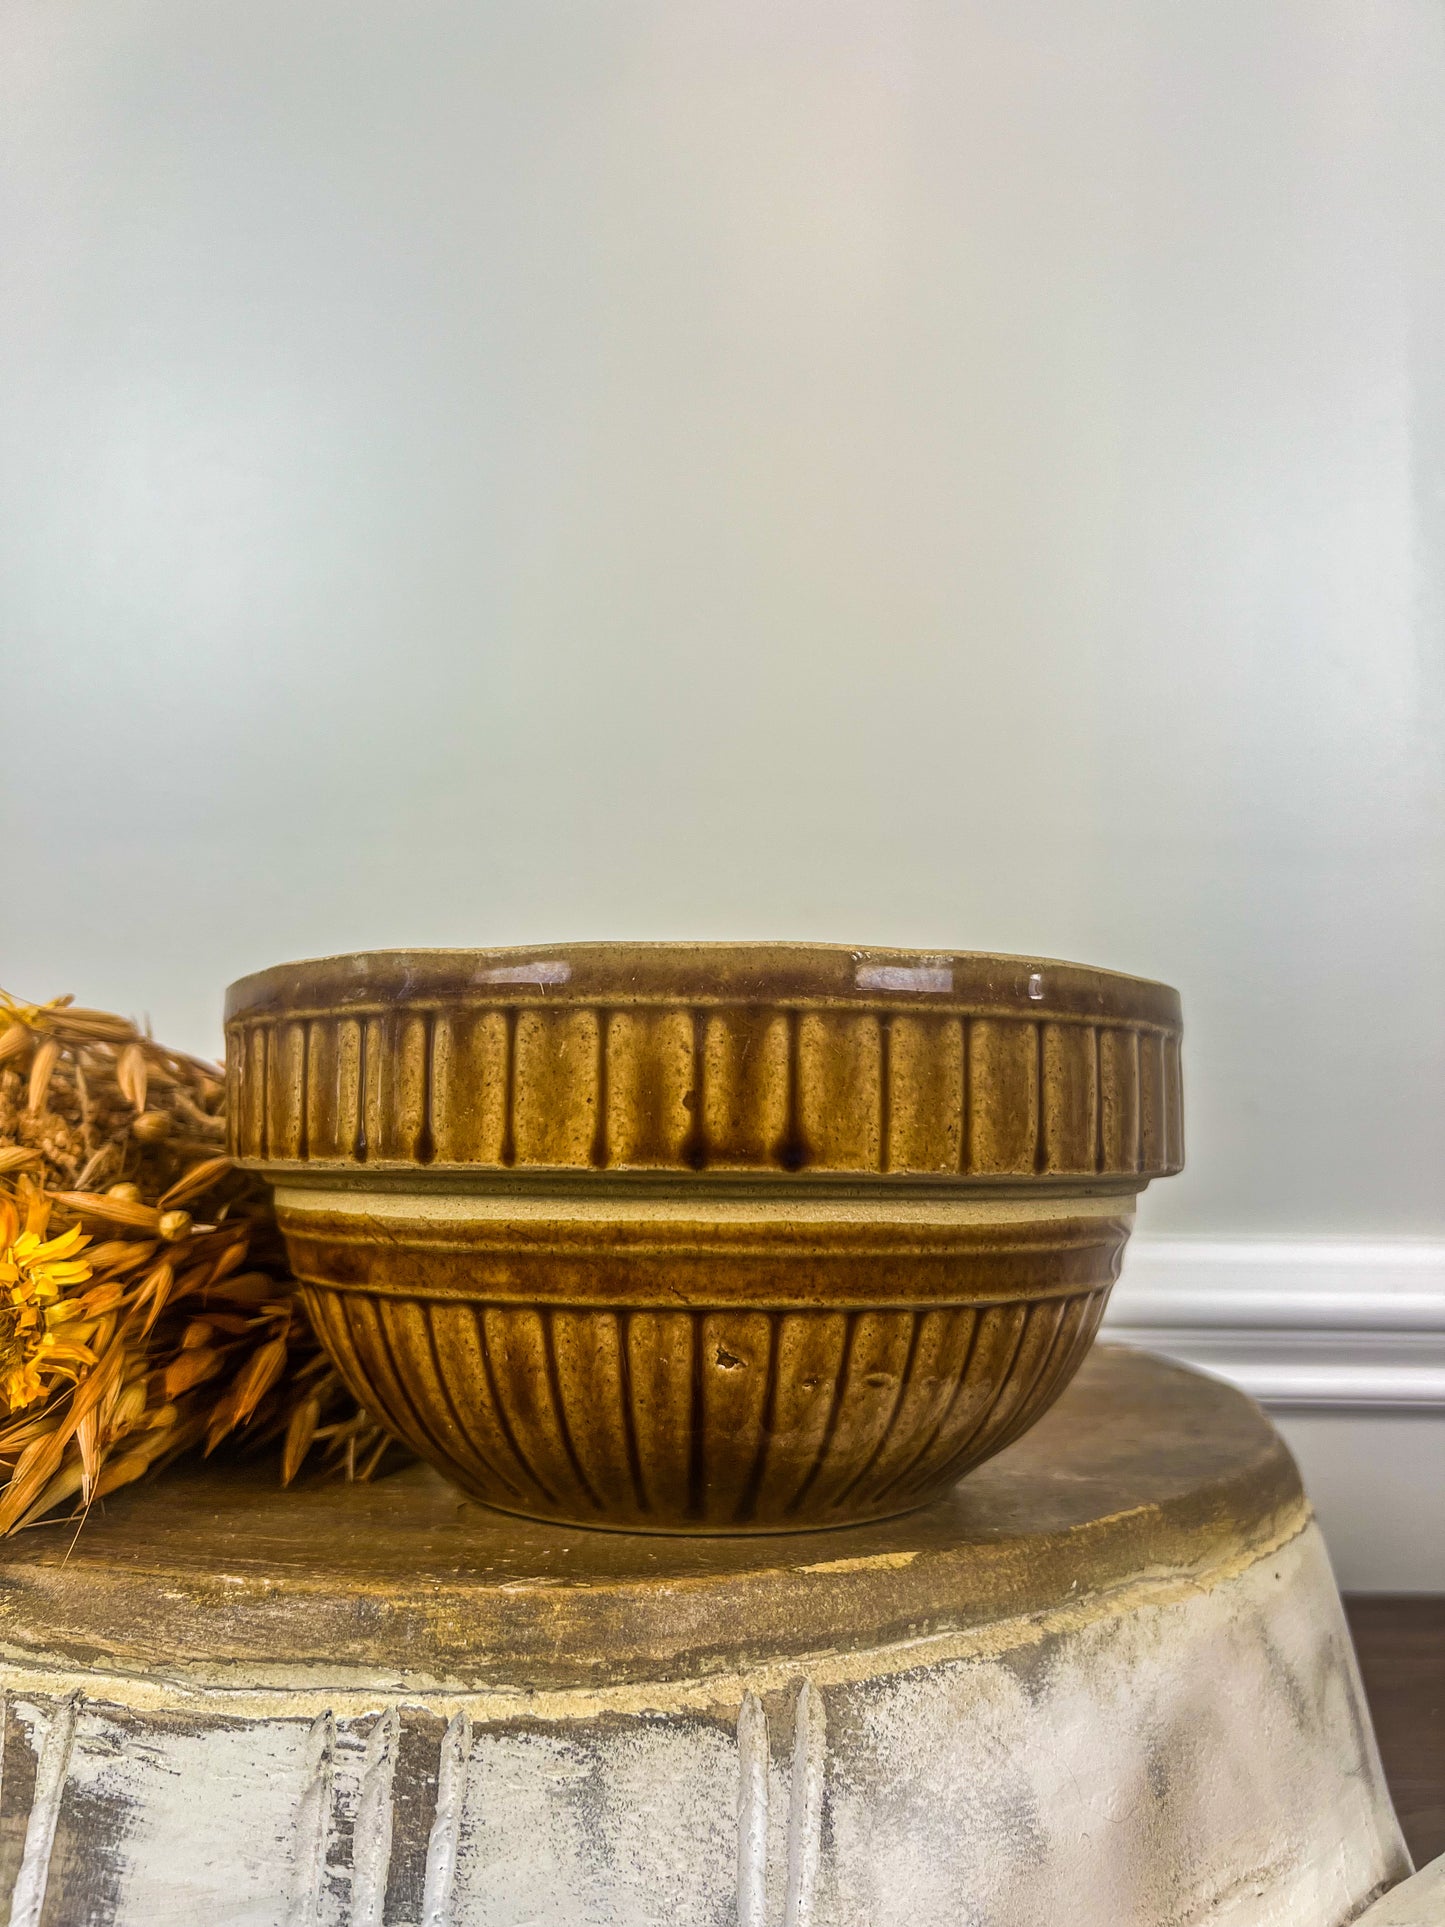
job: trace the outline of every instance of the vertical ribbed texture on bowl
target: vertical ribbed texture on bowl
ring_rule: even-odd
[[[1065,965],[959,957],[926,965],[854,962],[865,954],[789,947],[785,957],[821,960],[815,970],[774,968],[740,948],[679,947],[677,964],[626,973],[605,946],[576,946],[559,953],[474,953],[517,960],[469,970],[446,952],[358,958],[267,973],[233,988],[228,1026],[229,1113],[235,1154],[248,1161],[516,1170],[826,1171],[954,1176],[1111,1175],[1148,1178],[1179,1170],[1183,1158],[1178,999],[1168,988]],[[567,968],[568,978],[524,975]]]
[[[306,1297],[319,1333],[352,1387],[407,1442],[489,1503],[526,1514],[639,1529],[763,1530],[856,1520],[904,1511],[1022,1434],[1070,1380],[1094,1336],[1108,1295],[1106,1289],[1024,1304],[847,1313],[614,1312],[363,1298],[310,1289]]]
[[[1065,1386],[1093,1339],[1126,1240],[1135,1192],[1183,1164],[1179,999],[1168,987],[1051,961],[796,946],[573,945],[520,951],[382,953],[279,968],[233,986],[227,1009],[229,1108],[236,1156],[279,1181],[278,1212],[320,1336],[354,1392],[396,1433],[485,1501],[531,1515],[634,1530],[759,1531],[835,1524],[908,1510],[1026,1430]]]

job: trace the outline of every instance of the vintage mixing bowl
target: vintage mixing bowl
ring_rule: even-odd
[[[380,952],[281,966],[240,980],[227,995],[229,1108],[235,1156],[275,1182],[278,1216],[319,1335],[354,1394],[409,1445],[487,1505],[539,1518],[641,1531],[728,1533],[802,1529],[886,1517],[920,1505],[1029,1428],[1065,1387],[1093,1340],[1145,1184],[1182,1166],[1179,997],[1164,985],[1055,961],[782,944],[615,944],[482,951]]]

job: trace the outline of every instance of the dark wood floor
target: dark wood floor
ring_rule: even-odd
[[[1445,1852],[1445,1597],[1426,1595],[1349,1595],[1345,1600],[1386,1776],[1409,1849],[1417,1867]]]

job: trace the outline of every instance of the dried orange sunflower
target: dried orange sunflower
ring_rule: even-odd
[[[27,1186],[23,1224],[17,1201],[0,1196],[0,1401],[11,1415],[47,1395],[58,1379],[73,1379],[98,1361],[85,1341],[94,1328],[86,1298],[66,1295],[92,1276],[90,1263],[80,1254],[91,1238],[76,1225],[47,1240],[51,1203],[41,1190]]]

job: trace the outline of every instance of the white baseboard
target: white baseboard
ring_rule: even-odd
[[[1106,1318],[1105,1334],[1117,1341],[1137,1344],[1226,1378],[1272,1409],[1445,1411],[1445,1241],[1229,1240],[1144,1238],[1132,1242]]]

